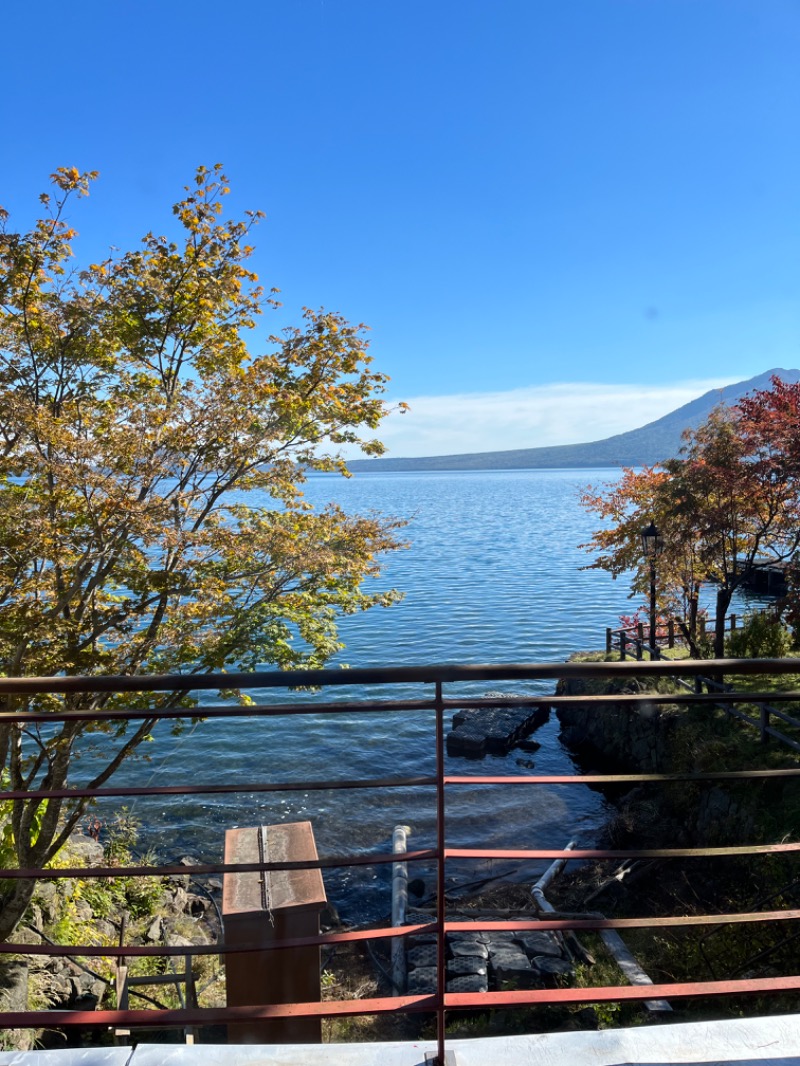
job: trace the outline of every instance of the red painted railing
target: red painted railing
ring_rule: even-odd
[[[463,785],[502,785],[510,788],[541,785],[571,786],[785,779],[800,776],[800,769],[787,754],[785,767],[706,773],[672,773],[500,776],[464,776],[445,773],[445,716],[455,708],[539,703],[554,707],[578,702],[587,714],[601,713],[605,704],[667,704],[710,708],[722,702],[743,703],[800,701],[800,692],[681,694],[445,698],[445,686],[452,683],[664,676],[688,678],[708,668],[708,662],[568,663],[414,667],[196,676],[0,679],[0,699],[24,694],[61,693],[210,691],[235,688],[250,691],[313,686],[323,690],[345,685],[369,691],[371,685],[399,684],[433,690],[414,700],[332,701],[321,697],[301,704],[229,705],[152,712],[138,707],[116,709],[100,716],[106,722],[149,718],[174,720],[204,718],[403,713],[432,714],[437,767],[433,775],[359,780],[193,782],[187,786],[108,786],[91,790],[68,789],[1,792],[0,801],[25,798],[202,795],[330,789],[435,788],[437,799],[436,846],[403,854],[402,861],[437,863],[437,914],[431,923],[318,935],[275,942],[275,951],[310,945],[330,946],[366,940],[384,940],[427,932],[437,935],[438,982],[435,994],[352,1000],[205,1009],[0,1012],[3,1027],[181,1028],[248,1020],[425,1012],[436,1014],[439,1061],[444,1062],[446,1013],[453,1010],[716,996],[800,992],[800,975],[768,976],[738,980],[587,988],[553,988],[482,993],[451,993],[445,987],[445,935],[462,930],[587,930],[718,926],[725,923],[782,923],[800,920],[800,910],[642,918],[459,922],[447,920],[444,882],[449,861],[468,859],[539,860],[605,860],[744,855],[797,855],[800,844],[792,841],[707,848],[595,849],[497,849],[449,847],[446,832],[446,794]],[[398,861],[397,854],[324,854],[318,862],[206,863],[119,867],[114,866],[0,869],[2,879],[190,875],[388,864]],[[0,945],[0,955],[110,957],[226,955],[247,950],[222,943],[178,947],[125,944],[116,947],[85,945],[39,945],[11,942]],[[94,720],[98,715],[87,710],[40,711],[29,708],[0,713],[0,725]],[[786,675],[797,671],[792,660],[728,660],[714,665],[726,675]]]

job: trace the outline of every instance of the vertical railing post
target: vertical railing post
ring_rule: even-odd
[[[445,803],[444,780],[444,708],[441,681],[437,681],[435,698],[436,708],[436,757],[437,799],[437,994],[437,1066],[445,1066],[445,1020],[444,999],[446,987],[445,938],[444,927],[446,916],[445,893],[446,888],[445,875]]]
[[[636,659],[640,662],[643,658],[644,636],[644,625],[640,621],[637,625]]]
[[[673,649],[675,645],[675,623],[673,618],[670,618],[668,622],[668,648]]]
[[[625,629],[621,629],[619,634],[620,656],[620,661],[625,661],[626,657],[626,647],[627,635]]]
[[[610,655],[612,650],[612,631],[610,627],[606,627],[606,655]]]
[[[770,724],[770,710],[767,704],[760,704],[760,740],[762,744],[766,744],[768,741],[768,735],[767,730]]]
[[[392,900],[392,908],[391,919],[393,927],[403,926],[406,922],[408,891],[408,864],[402,861],[393,863]],[[403,995],[406,988],[406,947],[404,938],[395,937],[392,941],[391,951],[392,975],[395,996]],[[411,831],[408,825],[396,825],[393,834],[393,854],[400,855],[407,851],[407,836]]]

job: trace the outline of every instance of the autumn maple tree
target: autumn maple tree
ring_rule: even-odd
[[[0,233],[0,671],[7,676],[120,675],[322,665],[339,647],[336,622],[339,615],[393,602],[395,592],[365,592],[363,579],[377,574],[379,554],[397,547],[397,523],[380,517],[348,515],[333,504],[318,512],[303,501],[305,471],[347,471],[339,452],[344,444],[378,455],[383,446],[371,436],[388,410],[381,397],[386,378],[371,368],[362,329],[332,313],[305,311],[302,325],[270,339],[265,352],[253,352],[252,328],[276,291],[263,292],[248,265],[250,230],[260,215],[225,222],[221,204],[229,189],[220,167],[201,168],[174,210],[182,237],[175,241],[148,232],[137,249],[77,269],[66,212],[97,176],[61,168],[52,177],[55,192],[42,194],[43,216],[28,232],[13,232],[3,211]],[[68,784],[74,755],[93,726],[74,721],[25,728],[6,719],[0,727],[0,769],[6,790],[62,789]],[[86,800],[8,799],[2,804],[5,848],[22,869],[45,865],[55,856],[85,812]],[[150,733],[154,722],[147,718],[103,739],[108,757],[86,786],[100,787]],[[0,939],[13,930],[30,900],[31,881],[5,881],[0,888]],[[77,697],[8,698],[3,708],[69,709]],[[82,706],[97,712],[115,706],[115,696],[80,697]],[[162,710],[188,697],[167,693],[146,706]]]
[[[791,560],[800,546],[800,388],[773,378],[772,389],[757,391],[733,408],[718,407],[703,425],[685,434],[681,456],[642,470],[626,470],[616,484],[585,490],[582,504],[605,522],[585,547],[596,556],[591,566],[614,574],[633,572],[632,594],[645,592],[649,585],[649,565],[642,555],[639,538],[642,528],[654,520],[664,539],[664,551],[658,562],[658,591],[663,610],[679,615],[694,655],[698,655],[697,624],[698,596],[703,583],[713,582],[716,590],[714,656],[724,656],[724,621],[733,596],[761,562]]]

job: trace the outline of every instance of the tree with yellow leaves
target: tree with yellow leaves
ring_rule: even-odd
[[[338,648],[337,617],[394,601],[396,593],[366,593],[363,580],[378,573],[380,553],[398,548],[397,521],[345,514],[335,505],[316,512],[304,502],[301,488],[306,470],[347,472],[339,451],[345,443],[379,455],[383,446],[370,436],[388,410],[381,397],[386,378],[372,370],[362,331],[337,314],[306,311],[303,325],[271,340],[266,353],[252,354],[247,337],[264,307],[276,302],[246,266],[252,249],[246,241],[259,213],[224,222],[221,202],[229,190],[220,167],[201,168],[174,211],[184,232],[180,244],[148,232],[137,249],[76,270],[72,265],[73,231],[64,217],[70,200],[87,194],[95,174],[60,168],[52,177],[55,193],[42,195],[43,217],[26,233],[11,232],[6,211],[0,215],[0,669],[6,676],[121,675],[323,665]],[[64,789],[82,736],[99,727],[71,721],[46,728],[0,725],[0,767],[6,789]],[[43,866],[53,858],[85,812],[85,800],[5,800],[6,839],[20,868]],[[108,759],[88,785],[99,788],[150,733],[154,722],[147,718],[108,741]],[[31,882],[8,880],[0,891],[0,939],[14,930],[30,899]],[[36,708],[70,709],[70,698],[38,697]],[[98,694],[87,705],[93,712],[114,707],[116,697]],[[151,707],[165,709],[188,697],[167,693]]]

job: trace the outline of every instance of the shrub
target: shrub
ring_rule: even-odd
[[[782,658],[789,654],[792,646],[792,635],[775,616],[762,612],[748,615],[742,627],[730,634],[726,641],[726,653],[730,658]]]

